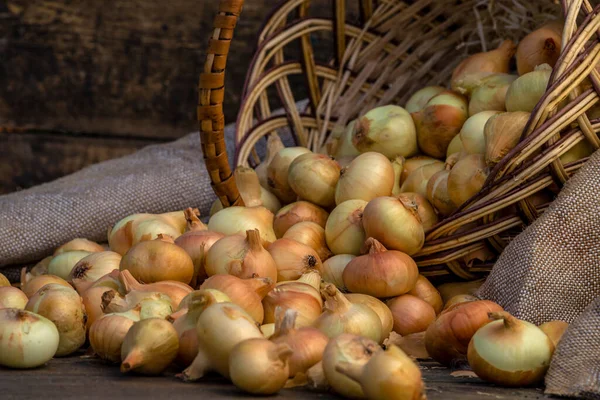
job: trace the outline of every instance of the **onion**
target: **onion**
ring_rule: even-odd
[[[263,206],[273,213],[277,212],[281,208],[281,204],[275,195],[262,187],[257,173],[251,168],[243,166],[237,166],[234,172],[234,178],[242,199],[246,207],[254,207]],[[218,202],[222,210],[222,203]]]
[[[273,228],[277,238],[281,238],[290,227],[300,222],[308,221],[317,223],[319,225],[324,228],[329,214],[322,208],[306,201],[299,201],[282,207],[274,217]]]
[[[401,185],[407,178],[411,173],[425,165],[433,163],[438,163],[440,160],[426,156],[416,156],[405,160],[403,167],[403,169],[399,183]]]
[[[464,149],[464,147],[459,134],[459,135],[454,136],[454,138],[453,138],[448,146],[446,154],[446,159],[450,156],[455,153],[461,153]]]
[[[471,95],[469,103],[469,115],[472,116],[483,111],[505,111],[506,109],[505,100],[507,91],[509,87],[518,77],[514,75],[504,74],[493,74],[483,79],[480,86],[474,89]]]
[[[471,154],[460,160],[456,164],[449,173],[447,186],[449,196],[453,203],[458,207],[462,205],[480,191],[488,176],[489,170],[485,161],[485,157],[481,154]]]
[[[439,219],[437,214],[430,202],[421,194],[409,192],[406,192],[402,194],[407,197],[414,202],[417,206],[417,211],[425,232],[429,230],[438,223]]]
[[[71,251],[101,252],[105,250],[104,247],[95,242],[89,240],[84,238],[76,238],[58,247],[55,251],[53,255],[57,256],[56,255]]]
[[[460,134],[461,140],[463,147],[467,154],[484,154],[486,149],[486,145],[484,133],[484,128],[488,120],[493,116],[499,113],[499,111],[482,111],[468,118],[461,129]]]
[[[399,156],[392,160],[392,165],[394,172],[394,185],[392,191],[392,195],[397,196],[400,192],[400,181],[402,174],[404,168],[405,158],[401,156]]]
[[[387,304],[392,313],[394,322],[393,330],[397,333],[403,336],[411,334],[425,331],[430,324],[436,319],[436,313],[432,306],[423,300],[410,294],[405,294],[388,300]]]
[[[495,73],[509,73],[510,61],[516,50],[515,44],[510,40],[504,40],[497,49],[491,51],[478,53],[470,56],[461,62],[454,70],[452,75],[451,84],[452,89],[464,93],[470,93],[473,89],[479,85],[482,78]]]
[[[114,313],[106,314],[94,322],[89,330],[89,339],[91,347],[95,354],[102,359],[115,363],[121,363],[121,350],[123,342],[127,333],[134,323],[140,320],[139,309],[135,309],[122,313]]]
[[[298,157],[290,164],[288,172],[288,182],[293,191],[301,198],[323,207],[329,207],[335,205],[335,190],[340,174],[340,167],[336,161],[326,155],[311,153],[306,153]]]
[[[115,270],[119,270],[119,265],[122,258],[120,254],[112,251],[102,251],[98,252],[92,253],[82,259],[74,266],[69,275],[69,281],[71,281],[77,290],[79,294],[82,294],[99,279]]]
[[[28,299],[24,292],[19,289],[15,287],[7,286],[0,286],[0,309],[8,308],[21,309],[25,309]]]
[[[410,255],[414,254],[420,250],[424,243],[424,230],[416,209],[416,203],[406,196],[402,194],[396,197],[380,197],[373,200],[365,207],[363,214],[363,224],[367,237],[371,237],[381,242],[386,248],[401,251]]]
[[[53,357],[58,347],[59,341],[59,334],[57,328],[51,321],[44,317],[28,311],[11,308],[0,309],[0,365],[12,368],[34,368],[43,365]]]
[[[448,192],[448,179],[450,171],[448,170],[442,170],[433,175],[429,180],[427,184],[427,198],[428,200],[438,212],[441,216],[448,216],[457,208],[453,201],[452,201]]]
[[[323,281],[334,284],[338,289],[342,291],[347,291],[343,281],[343,272],[345,268],[350,261],[356,257],[356,256],[349,254],[339,254],[330,258],[323,262],[322,270],[321,273]]]
[[[289,147],[279,150],[267,167],[268,184],[267,189],[278,197],[281,202],[285,204],[293,202],[296,198],[296,194],[289,185],[288,178],[288,170],[292,161],[301,155],[312,152],[310,150],[304,147]]]
[[[325,228],[325,233],[327,244],[334,254],[349,254],[358,255],[365,240],[365,234],[362,217],[364,208],[368,203],[363,200],[357,199],[355,200],[348,200],[341,203],[332,211],[327,221]]]
[[[446,89],[440,86],[428,86],[419,90],[412,95],[407,102],[404,108],[407,112],[411,113],[419,111],[424,108],[427,103],[431,98],[440,93],[446,90]]]
[[[550,66],[546,64],[539,65],[532,71],[521,76],[510,85],[506,95],[506,108],[508,112],[520,111],[531,113],[546,91],[552,70]]]
[[[488,316],[488,312],[502,311],[502,307],[493,302],[485,300],[462,303],[456,305],[441,313],[437,319],[427,329],[425,339],[427,351],[433,359],[447,366],[451,366],[456,362],[465,360],[470,340],[477,330],[489,322]]]
[[[476,301],[480,299],[468,294],[460,294],[455,296],[454,296],[447,301],[444,305],[444,310],[448,309],[456,304],[467,302]]]
[[[382,325],[382,331],[380,340],[377,342],[382,343],[388,337],[393,327],[394,321],[392,313],[386,304],[374,297],[366,294],[354,293],[349,293],[344,295],[352,304],[362,304],[367,306],[377,313]]]
[[[397,156],[409,157],[415,155],[418,151],[415,126],[409,112],[401,107],[394,105],[388,105],[372,109],[358,119],[356,123],[352,140],[353,146],[362,153],[371,151],[380,153],[391,159]]]
[[[264,188],[268,188],[268,175],[267,170],[268,166],[277,153],[285,147],[278,134],[269,134],[267,139],[266,152],[265,158],[262,161],[255,169],[257,175],[259,179],[260,185]]]
[[[337,145],[334,151],[331,152],[339,162],[341,158],[350,157],[356,157],[361,153],[353,146],[352,139],[355,128],[356,120],[352,120],[344,129],[341,129],[339,133],[340,134]]]
[[[550,321],[543,324],[538,327],[542,330],[550,339],[553,344],[554,348],[557,348],[559,342],[569,326],[568,322],[557,320],[553,320],[555,321]]]
[[[534,70],[535,67],[542,64],[547,64],[553,68],[561,53],[563,24],[557,21],[553,21],[530,33],[521,40],[517,48],[516,56],[518,75],[523,75]]]
[[[4,275],[0,273],[0,287],[2,287],[11,286],[10,281]]]
[[[270,245],[267,249],[275,261],[277,268],[277,281],[285,281],[298,279],[303,273],[312,269],[319,271],[322,269],[322,263],[316,251],[308,246],[290,239],[281,238],[277,240]]]
[[[468,294],[473,295],[479,288],[485,280],[481,279],[479,280],[464,282],[452,282],[441,284],[437,288],[440,293],[442,300],[445,304],[453,297],[460,294]]]
[[[210,218],[208,226],[210,231],[217,232],[226,235],[244,234],[247,230],[258,229],[260,233],[264,246],[276,240],[273,227],[274,214],[264,207],[246,207],[232,206],[219,211]]]
[[[474,334],[468,348],[468,361],[474,372],[482,379],[504,386],[527,386],[542,381],[549,366],[554,349],[553,343],[545,333],[533,324],[517,319],[505,311],[489,312],[489,317],[494,320],[481,328]]]
[[[486,123],[484,128],[485,146],[485,158],[488,165],[493,166],[508,154],[519,142],[526,124],[530,116],[529,112],[523,112],[517,111],[498,114],[491,117]]]
[[[439,292],[424,275],[419,275],[414,287],[407,293],[419,298],[427,303],[432,306],[436,314],[438,314],[442,311],[443,303],[441,296]]]
[[[94,254],[87,251],[68,251],[70,252],[65,252],[53,257],[48,266],[48,274],[57,276],[63,279],[68,280],[71,272],[73,268],[80,260],[89,255]]]
[[[367,152],[358,156],[346,167],[342,169],[340,178],[336,187],[335,200],[338,205],[347,200],[359,199],[367,201],[380,196],[387,196],[391,194],[394,184],[394,170],[391,163],[388,158],[381,154],[373,152]]]
[[[313,222],[308,221],[303,221],[290,227],[283,236],[283,238],[294,240],[310,247],[316,251],[322,261],[326,260],[333,255],[327,246],[325,230],[319,225]]]
[[[26,283],[22,288],[23,292],[25,293],[28,298],[31,298],[39,289],[48,284],[53,283],[59,284],[65,287],[71,288],[71,286],[68,282],[61,278],[57,276],[53,275],[42,275],[37,277],[36,277]]]
[[[450,91],[445,91],[432,98],[423,110],[413,113],[412,116],[415,122],[417,133],[418,145],[422,152],[429,156],[440,159],[445,156],[449,145],[454,136],[459,133],[460,129],[468,117],[467,112],[467,101],[465,97],[457,93]]]
[[[434,174],[444,169],[444,163],[437,160],[436,162],[425,165],[415,170],[404,180],[400,189],[401,192],[411,192],[419,194],[422,196],[426,196],[426,189],[428,181]]]
[[[381,298],[396,296],[406,293],[414,287],[418,277],[418,267],[411,257],[400,251],[388,250],[376,239],[369,237],[365,244],[367,254],[354,258],[345,268],[343,274],[343,280],[346,287],[352,292],[362,293]]]
[[[173,307],[178,307],[182,299],[191,292],[194,290],[191,287],[181,282],[175,281],[164,281],[148,284],[139,283],[128,270],[123,270],[119,276],[119,280],[123,286],[126,293],[133,291],[154,292],[159,292],[165,294],[170,297]]]

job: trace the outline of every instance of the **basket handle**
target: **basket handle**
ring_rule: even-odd
[[[210,39],[203,71],[200,75],[199,84],[199,98],[197,113],[202,149],[207,170],[210,176],[213,189],[219,198],[224,207],[244,205],[238,190],[229,164],[224,134],[224,117],[223,110],[224,88],[224,80],[227,57],[237,20],[241,12],[244,0],[220,0],[217,14],[213,22],[213,32]]]

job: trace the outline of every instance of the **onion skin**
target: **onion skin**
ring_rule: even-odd
[[[494,166],[514,148],[519,143],[524,129],[530,116],[530,113],[517,111],[519,112],[510,112],[498,114],[491,117],[486,123],[484,128],[485,146],[485,161],[490,166]]]
[[[341,168],[337,162],[331,158],[325,155],[312,153],[306,153],[298,157],[290,164],[288,172],[288,182],[290,186],[299,197],[317,205],[324,207],[329,207],[335,205],[335,190],[340,174]]]
[[[405,294],[388,300],[387,304],[391,311],[394,318],[394,325],[393,330],[397,333],[403,336],[425,331],[430,324],[436,319],[436,313],[432,306],[423,300],[415,296],[409,294]]]
[[[489,323],[488,312],[503,311],[502,307],[492,301],[483,300],[470,302],[461,303],[443,311],[438,317],[427,329],[425,336],[426,349],[432,358],[444,365],[451,366],[456,362],[465,361],[469,343],[472,337],[479,328]]]
[[[403,168],[399,183],[401,186],[409,175],[414,171],[426,165],[439,162],[440,161],[432,157],[424,156],[417,156],[410,158],[406,159],[403,165]]]
[[[392,313],[388,306],[380,300],[370,295],[358,293],[349,293],[344,295],[352,304],[362,304],[369,307],[378,314],[382,324],[382,334],[379,343],[382,343],[389,335],[393,328],[394,321]]]
[[[568,322],[557,320],[553,320],[555,321],[550,321],[543,324],[538,327],[549,337],[555,348],[557,347],[559,342],[569,326]]]
[[[289,228],[297,223],[305,221],[314,222],[324,228],[329,215],[329,213],[320,207],[309,202],[305,201],[299,201],[282,207],[275,216],[273,223],[273,228],[277,238],[281,238]]]
[[[413,201],[417,206],[417,212],[421,221],[425,233],[428,231],[439,222],[438,216],[434,208],[424,195],[417,193],[410,192],[406,192],[402,194],[407,197]]]
[[[296,199],[296,194],[289,185],[288,178],[288,171],[291,164],[296,158],[304,154],[312,152],[308,149],[303,147],[289,147],[279,150],[267,167],[267,178],[268,190],[279,198],[284,205],[292,202]]]
[[[338,289],[344,292],[347,291],[343,281],[343,271],[349,262],[357,256],[349,254],[338,254],[324,261],[321,273],[323,281],[325,282],[334,284]]]
[[[148,292],[159,292],[168,295],[171,299],[173,307],[177,308],[183,298],[193,291],[191,287],[183,283],[176,281],[163,281],[150,284],[141,284],[135,279],[129,271],[125,270],[120,272],[119,280],[123,286],[125,292],[128,293],[133,290]]]
[[[450,198],[448,191],[448,179],[450,171],[448,170],[443,170],[433,175],[429,180],[427,184],[427,199],[434,207],[440,215],[445,216],[452,214],[457,208],[453,201]]]
[[[291,239],[308,246],[314,249],[317,253],[322,261],[324,261],[331,257],[333,254],[326,245],[326,237],[324,228],[314,222],[304,221],[294,225],[287,230],[283,237],[284,238]]]
[[[37,277],[36,277],[26,283],[22,288],[27,297],[30,298],[40,289],[44,286],[48,284],[53,283],[59,284],[65,287],[71,288],[72,286],[65,280],[57,276],[53,275],[42,275]]]
[[[470,154],[457,162],[450,172],[448,178],[448,193],[450,198],[455,205],[459,207],[465,203],[480,191],[484,184],[489,173],[489,169],[485,161],[484,155],[480,154]]]
[[[7,286],[0,286],[0,309],[8,308],[17,309],[25,309],[28,299],[24,292],[19,289],[15,287]]]
[[[462,127],[460,132],[461,140],[464,149],[467,154],[484,154],[486,149],[486,145],[484,133],[484,128],[486,123],[490,118],[499,113],[499,111],[483,111],[469,117]]]
[[[427,103],[431,98],[440,93],[446,90],[446,89],[440,86],[428,86],[419,90],[412,95],[408,100],[404,108],[407,112],[411,113],[419,111],[424,108]]]
[[[563,24],[557,21],[555,21],[541,27],[525,36],[519,43],[516,54],[517,70],[519,75],[523,75],[534,70],[535,67],[542,64],[548,64],[553,68],[557,61],[560,55],[562,43],[562,36]]]
[[[536,67],[534,71],[525,74],[521,76],[510,85],[506,95],[506,107],[507,111],[512,112],[519,111],[531,113],[539,101],[546,91],[552,70],[546,63]]]
[[[328,246],[334,254],[346,254],[359,255],[362,246],[366,238],[362,218],[364,209],[367,204],[365,200],[356,199],[354,200],[348,200],[339,204],[331,213],[327,221],[325,228],[326,241]]]
[[[103,246],[102,246],[97,243],[84,238],[76,238],[60,246],[55,250],[54,255],[57,255],[65,252],[72,251],[77,251],[100,252],[105,250]]]
[[[348,200],[358,199],[368,201],[380,196],[387,196],[391,195],[394,184],[394,170],[392,164],[387,157],[379,153],[373,152],[366,152],[358,156],[346,167],[342,169],[340,178],[336,187],[335,198],[336,204],[338,205]]]
[[[322,269],[322,263],[316,251],[308,246],[290,239],[281,238],[272,243],[267,249],[275,261],[277,268],[277,282],[295,280],[301,277],[303,273],[313,269],[319,271]]]
[[[436,314],[439,314],[442,310],[444,304],[443,303],[441,296],[439,292],[424,275],[419,275],[414,287],[407,293],[417,297],[426,302],[433,307]]]

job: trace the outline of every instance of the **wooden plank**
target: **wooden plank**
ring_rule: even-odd
[[[33,370],[12,370],[0,368],[0,386],[3,400],[41,397],[47,400],[84,398],[91,399],[128,399],[132,398],[159,399],[175,398],[180,399],[233,399],[265,398],[243,394],[224,379],[214,376],[209,376],[196,383],[184,383],[176,379],[173,373],[168,373],[163,377],[145,377],[121,374],[117,366],[107,364],[97,359],[84,359],[77,356],[52,360],[46,367]],[[536,399],[546,399],[551,397],[544,396],[541,388],[501,388],[483,382],[476,378],[455,378],[450,375],[450,370],[432,362],[422,362],[421,366],[429,400],[461,400],[517,398]],[[269,399],[311,399],[332,400],[341,398],[333,394],[314,392],[304,388],[285,389]]]

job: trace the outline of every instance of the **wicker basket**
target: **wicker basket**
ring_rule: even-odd
[[[425,245],[415,258],[423,274],[429,276],[454,275],[464,279],[475,279],[490,270],[496,257],[513,237],[534,220],[549,204],[533,206],[526,197],[551,186],[559,188],[586,160],[563,165],[558,158],[581,140],[588,140],[596,150],[600,145],[598,134],[600,123],[590,121],[586,113],[599,100],[600,76],[594,67],[600,61],[600,45],[597,39],[600,17],[587,0],[562,0],[561,5],[551,0],[378,0],[360,0],[353,10],[346,9],[346,0],[332,0],[333,18],[310,16],[310,0],[288,0],[279,4],[268,18],[258,37],[257,50],[247,75],[242,104],[237,121],[236,144],[236,163],[255,165],[261,161],[256,146],[270,134],[291,134],[297,144],[316,150],[321,148],[331,131],[375,106],[393,103],[402,105],[413,92],[422,87],[435,84],[447,85],[453,69],[467,54],[490,50],[506,37],[517,41],[527,33],[549,20],[564,17],[563,50],[552,76],[546,93],[532,114],[524,133],[527,137],[494,168],[481,192],[427,233]],[[243,205],[228,162],[223,133],[224,120],[222,109],[226,60],[235,25],[244,0],[221,0],[200,84],[198,115],[203,151],[214,189],[224,206]],[[308,105],[299,111],[295,102],[308,97]],[[284,115],[272,115],[272,108],[283,105]],[[298,59],[288,59],[290,53],[299,54]],[[498,214],[509,207],[516,212]]]

